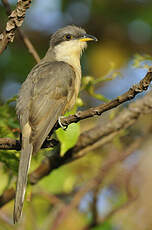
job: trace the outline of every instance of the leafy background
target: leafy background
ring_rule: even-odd
[[[79,109],[83,109],[98,105],[102,102],[115,97],[126,91],[133,84],[139,81],[143,77],[147,70],[147,66],[151,64],[152,42],[152,4],[151,0],[82,0],[55,0],[47,0],[43,1],[37,0],[33,0],[31,8],[28,11],[22,28],[31,40],[41,57],[43,57],[49,45],[50,35],[62,26],[69,24],[75,24],[86,29],[87,32],[96,36],[99,40],[97,44],[90,43],[87,50],[81,59],[83,72],[82,88],[80,93],[81,103],[78,103]],[[0,211],[0,230],[3,229],[51,229],[52,224],[60,209],[62,202],[69,203],[73,198],[76,191],[93,177],[110,154],[115,154],[116,151],[124,151],[129,143],[135,140],[136,136],[143,136],[148,132],[149,138],[151,137],[152,123],[152,115],[143,117],[133,128],[124,131],[121,136],[114,138],[113,142],[103,148],[99,148],[95,151],[89,153],[83,158],[58,169],[43,179],[35,186],[28,186],[27,196],[22,221],[18,225],[14,226],[12,222],[13,201],[4,206]],[[124,204],[128,200],[125,184],[128,172],[132,171],[134,172],[131,178],[132,189],[139,192],[139,199],[134,203],[118,212],[95,227],[89,227],[95,230],[101,229],[108,230],[119,229],[126,230],[138,229],[146,230],[151,229],[152,223],[152,203],[151,194],[152,190],[151,181],[151,165],[152,161],[151,150],[151,143],[148,138],[141,149],[137,149],[135,153],[124,162],[116,166],[108,175],[98,192],[97,208],[100,221],[112,210]],[[10,44],[6,50],[0,57],[0,137],[4,137],[19,138],[19,126],[14,107],[15,102],[6,102],[16,95],[22,83],[31,69],[35,64],[33,57],[29,54],[21,39],[17,35],[13,44]],[[77,209],[73,209],[70,214],[61,224],[58,229],[84,229],[85,226],[92,221],[92,213],[93,193],[87,193],[82,199]],[[15,187],[19,155],[18,151],[0,151],[0,191],[1,195],[7,188]],[[81,132],[92,127],[99,122],[107,122],[118,114],[119,108],[114,111],[106,114],[100,118],[94,118],[81,122],[79,127]],[[37,156],[33,158],[30,172],[34,169],[48,153],[46,150],[40,152]],[[2,32],[7,21],[5,10],[0,1],[0,29]],[[11,8],[15,9],[16,1],[10,0]],[[59,136],[66,143],[68,143],[62,135]],[[59,199],[59,203],[55,203],[56,198]]]

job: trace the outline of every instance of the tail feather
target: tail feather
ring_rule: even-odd
[[[27,184],[28,170],[30,166],[31,156],[32,156],[33,148],[32,144],[30,143],[30,139],[31,129],[30,125],[27,123],[24,127],[22,131],[22,144],[21,155],[19,165],[18,176],[17,183],[15,200],[13,217],[14,221],[14,223],[18,222],[19,219],[22,213],[23,204],[25,195],[26,188]]]

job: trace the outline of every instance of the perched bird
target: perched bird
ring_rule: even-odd
[[[33,154],[39,151],[44,141],[54,126],[60,116],[61,116],[75,104],[78,94],[80,86],[81,76],[80,55],[81,57],[82,52],[87,46],[87,41],[97,41],[96,37],[86,34],[84,29],[74,26],[67,26],[60,29],[52,35],[50,42],[50,46],[45,56],[31,71],[21,87],[17,101],[16,110],[20,123],[22,134],[22,144],[21,155],[19,165],[16,193],[13,218],[15,223],[18,221],[21,215],[22,211],[27,181],[27,176],[32,154]]]

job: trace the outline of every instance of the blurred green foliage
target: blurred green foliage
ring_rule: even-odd
[[[19,127],[19,126],[14,109],[14,108],[7,103],[0,106],[0,136],[3,137],[15,138],[17,137],[17,133],[16,131]],[[15,151],[0,151],[0,161],[4,163],[5,167],[14,171],[17,172],[18,164],[18,158],[16,155],[17,152]]]
[[[96,36],[100,41],[96,44],[90,44],[82,59],[83,78],[80,96],[82,100],[78,103],[88,108],[97,104],[108,101],[107,97],[113,96],[115,91],[119,89],[121,92],[123,85],[126,91],[129,83],[132,84],[132,79],[139,80],[138,76],[140,72],[138,68],[145,67],[151,63],[152,44],[151,40],[152,36],[152,4],[151,0],[144,0],[140,1],[132,0],[119,0],[115,1],[111,0],[76,0],[72,1],[68,0],[55,1],[49,0],[50,4],[50,15],[46,15],[47,9],[37,15],[42,21],[46,20],[46,24],[44,28],[34,29],[37,27],[32,27],[33,20],[27,20],[31,11],[33,13],[32,18],[36,17],[36,12],[37,8],[41,9],[46,4],[42,1],[35,0],[29,10],[22,29],[31,40],[41,57],[43,57],[49,45],[50,32],[47,22],[49,21],[52,31],[65,24],[77,24],[85,28],[87,32]],[[31,202],[25,202],[22,222],[16,226],[12,226],[12,221],[13,201],[4,206],[0,215],[0,230],[24,229],[31,230],[43,229],[50,230],[54,220],[60,212],[63,203],[67,205],[72,201],[76,192],[88,182],[96,174],[108,155],[124,149],[125,143],[139,135],[138,129],[143,125],[139,124],[136,128],[136,134],[134,137],[134,132],[129,133],[125,130],[110,143],[110,147],[106,146],[102,149],[98,148],[96,151],[90,152],[84,158],[55,170],[49,175],[41,180],[36,186],[28,186],[27,199]],[[14,42],[8,46],[4,53],[0,57],[0,138],[9,137],[14,139],[19,138],[19,125],[15,111],[14,104],[15,98],[11,98],[18,92],[12,93],[17,89],[8,88],[9,82],[14,82],[20,85],[27,76],[31,69],[35,65],[35,61],[24,45],[17,33]],[[119,111],[113,112],[108,115],[103,116],[99,121],[95,118],[84,121],[79,124],[73,124],[68,127],[67,131],[58,130],[57,135],[61,143],[61,155],[64,155],[65,151],[75,145],[80,133],[92,127],[99,122],[105,123],[116,117]],[[0,190],[1,194],[7,189],[15,185],[20,152],[13,151],[0,151],[0,174],[1,178],[0,185]],[[91,207],[92,197],[89,193],[89,200],[85,204],[83,196],[81,200],[82,204],[72,210],[66,220],[58,229],[83,230],[82,226],[86,226],[91,220],[92,215],[90,205]],[[124,178],[121,172],[115,182],[115,176],[116,172],[112,171],[107,181],[103,183],[102,188],[115,184],[119,194],[116,198],[111,192],[111,197],[116,199],[111,199],[109,210],[113,208],[117,208],[127,201],[127,195],[121,187]],[[33,157],[30,172],[34,170],[47,155],[49,155],[51,150],[42,150],[37,155]],[[113,223],[112,218],[91,229],[93,230],[112,230],[116,228]],[[0,32],[4,29],[7,19],[4,7],[0,1]],[[85,5],[89,13],[88,19],[83,23],[78,24],[76,20],[85,15],[80,8]],[[134,29],[130,30],[136,21],[141,22],[140,26],[134,34]],[[146,33],[142,32],[145,27],[148,28],[148,35],[144,41],[140,40]],[[151,127],[151,118],[145,120],[143,126]],[[137,70],[136,78],[134,77],[135,71],[132,74],[132,70],[128,63],[132,63],[135,70]],[[16,1],[10,1],[12,9],[15,8]],[[106,202],[108,195],[102,196],[99,191],[99,195]],[[80,4],[77,10],[75,5],[71,12],[72,4]],[[102,211],[108,207],[100,203]],[[102,220],[102,215],[99,211],[99,216]],[[62,13],[63,18],[60,20],[61,15],[58,13]],[[77,19],[73,18],[74,12]],[[78,207],[83,206],[83,211]],[[36,21],[36,25],[39,25],[39,21]],[[121,75],[121,79],[115,78]],[[103,88],[109,84],[109,88]],[[51,18],[52,14],[57,17]],[[116,80],[117,84],[112,84]],[[8,92],[9,98],[6,95]],[[104,94],[106,90],[106,97]],[[37,4],[36,8],[33,7]]]
[[[113,228],[113,226],[109,223],[111,222],[106,221],[106,222],[100,225],[100,224],[96,227],[92,228],[92,230],[112,230]]]

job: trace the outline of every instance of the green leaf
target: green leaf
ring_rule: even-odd
[[[113,227],[109,221],[105,221],[104,223],[100,224],[93,228],[91,229],[94,230],[112,230],[113,228]]]
[[[65,152],[74,146],[77,142],[78,138],[80,134],[80,124],[78,123],[73,123],[71,124],[70,124],[66,130],[61,129],[61,128],[56,131],[57,136],[59,140],[61,143],[61,148],[60,155],[63,156]]]
[[[2,162],[5,166],[7,170],[9,169],[10,171],[10,169],[14,171],[16,173],[17,173],[19,160],[18,161],[18,157],[16,155],[16,151],[0,151],[0,162]]]
[[[146,54],[143,55],[137,54],[134,55],[133,66],[135,68],[143,68],[148,69],[149,68],[149,64],[146,64],[145,61],[150,61],[151,62],[152,61],[152,57],[150,55]]]
[[[108,99],[101,94],[97,94],[95,93],[95,89],[93,85],[91,85],[87,88],[89,89],[87,90],[90,95],[95,98],[104,102],[109,102],[109,99]]]
[[[7,103],[1,106],[0,107],[0,137],[9,137],[13,138],[16,137],[15,133],[13,131],[14,128],[19,128],[19,123],[18,125],[17,117],[15,111],[15,109],[14,108],[10,106]]]
[[[17,97],[17,95],[14,96],[8,100],[7,101],[6,103],[9,104],[16,101]]]

